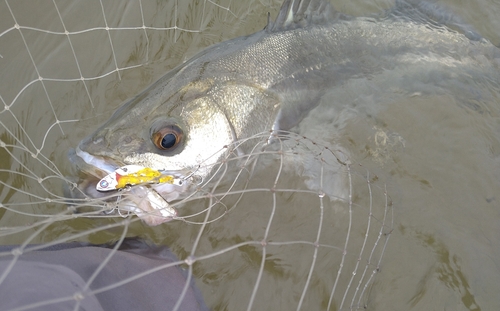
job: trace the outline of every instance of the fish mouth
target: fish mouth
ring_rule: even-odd
[[[92,155],[80,149],[79,146],[74,149],[70,149],[68,156],[70,160],[79,170],[79,171],[93,176],[98,178],[102,178],[108,174],[112,173],[121,166],[124,165],[106,158]]]
[[[72,203],[80,202],[81,206],[81,200],[87,200],[91,199],[92,203],[101,202],[98,206],[102,206],[103,202],[107,208],[103,213],[108,215],[113,214],[125,215],[131,213],[136,215],[148,225],[153,226],[176,219],[178,214],[176,208],[172,207],[169,203],[184,197],[191,185],[190,172],[173,171],[168,173],[181,182],[173,184],[169,183],[155,183],[128,185],[122,189],[118,189],[104,192],[97,190],[97,184],[105,177],[113,173],[125,164],[108,158],[92,155],[77,147],[69,151],[69,159],[77,167],[79,174],[79,180],[75,189],[66,189],[68,196],[72,199]]]

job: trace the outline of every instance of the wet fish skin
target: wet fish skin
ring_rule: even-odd
[[[270,23],[263,31],[217,44],[206,49],[185,63],[172,70],[142,93],[125,104],[99,129],[80,143],[78,150],[110,161],[118,165],[135,164],[159,170],[190,170],[203,177],[209,175],[213,166],[226,151],[223,147],[238,139],[268,130],[276,131],[293,129],[321,101],[325,93],[333,91],[349,79],[376,76],[381,73],[404,68],[409,74],[420,71],[423,65],[430,66],[443,73],[444,78],[479,72],[499,72],[499,50],[485,39],[470,40],[463,34],[434,23],[422,22],[420,14],[418,19],[403,18],[391,13],[375,18],[347,18],[335,12],[327,1],[297,1],[285,1],[275,23]],[[184,138],[178,147],[171,151],[157,149],[151,138],[156,129],[175,124],[183,130]],[[332,106],[345,104],[340,102],[331,102]]]

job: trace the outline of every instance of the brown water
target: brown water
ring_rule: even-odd
[[[0,149],[1,201],[3,205],[32,215],[24,216],[0,209],[0,226],[3,230],[40,221],[39,215],[65,212],[66,206],[60,202],[46,202],[46,198],[56,201],[62,194],[63,176],[74,175],[66,154],[81,139],[106,119],[122,101],[136,94],[171,68],[212,43],[261,30],[266,23],[268,10],[275,17],[281,1],[221,2],[228,10],[203,1],[192,4],[182,1],[152,2],[142,1],[142,15],[138,2],[104,2],[105,23],[99,1],[77,2],[56,2],[70,36],[48,32],[65,32],[52,1],[9,1],[0,3],[0,94],[4,110],[0,115],[1,126],[0,138],[7,146]],[[377,174],[375,199],[379,206],[384,206],[383,188],[385,183],[394,207],[394,223],[391,236],[373,285],[363,300],[369,310],[500,310],[498,291],[500,281],[500,81],[479,81],[469,89],[474,105],[464,106],[454,96],[416,96],[395,102],[387,102],[373,115],[360,115],[351,119],[340,134],[340,145],[349,151],[352,161]],[[228,252],[199,264],[195,272],[208,303],[219,309],[237,310],[248,304],[259,268],[261,249],[245,244],[238,253]],[[282,252],[269,248],[269,262],[253,308],[295,308],[311,263],[312,247],[297,245]],[[200,241],[199,253],[209,254],[218,248],[260,238],[269,218],[269,211],[258,207],[274,205],[265,196],[259,202],[252,197],[239,203],[243,207],[209,227]],[[283,195],[275,205],[282,206],[293,200],[295,209],[278,211],[271,236],[275,241],[314,240],[318,229],[319,210],[312,212],[303,206],[320,206],[317,195]],[[495,45],[500,45],[500,4],[491,0],[463,1],[445,1],[454,12]],[[0,234],[1,244],[40,243],[74,235],[82,230],[110,223],[109,220],[82,218],[53,224],[39,233],[37,227],[14,234]],[[172,222],[156,228],[147,228],[136,221],[129,230],[128,236],[138,235],[171,245],[177,255],[184,258],[199,228],[182,222]],[[338,250],[321,249],[318,258],[336,258],[332,260],[319,260],[315,268],[321,274],[332,274],[331,278],[313,277],[305,305],[325,308],[340,258]],[[346,206],[325,202],[324,223],[334,225],[323,228],[321,242],[341,247],[344,241]],[[335,9],[358,16],[374,13],[391,6],[392,1],[334,1]],[[361,244],[367,217],[362,213],[357,215],[349,247],[356,249]],[[120,230],[90,234],[77,238],[98,243],[118,238]],[[357,204],[366,206],[368,191],[360,186],[365,181],[360,174],[354,184],[360,187]],[[18,30],[6,31],[15,25],[12,14],[21,27],[24,43]],[[338,98],[350,101],[358,97],[347,91]],[[36,180],[10,171],[46,178],[41,184]],[[356,261],[356,256],[347,257],[346,272]],[[274,305],[268,303],[269,296],[283,295]],[[343,274],[340,287],[346,288],[349,275]],[[141,29],[143,16],[146,26],[171,29]],[[34,62],[43,81],[38,82]],[[104,31],[105,24],[118,30]]]

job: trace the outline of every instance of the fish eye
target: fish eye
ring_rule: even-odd
[[[174,125],[170,125],[168,126],[164,126],[153,132],[152,136],[152,140],[155,146],[160,149],[165,150],[172,150],[179,145],[182,139],[183,135],[182,130],[178,126]]]

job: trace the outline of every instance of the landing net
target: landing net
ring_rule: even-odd
[[[11,250],[0,252],[0,259],[8,259],[7,268],[0,272],[0,288],[26,254],[51,246],[74,241],[114,245],[110,254],[95,271],[95,276],[107,265],[112,265],[115,252],[127,238],[138,237],[159,245],[167,245],[178,258],[161,269],[183,268],[189,281],[193,279],[208,307],[215,310],[353,310],[369,307],[372,289],[393,227],[392,203],[383,180],[359,163],[342,147],[292,133],[276,136],[265,132],[221,148],[228,155],[217,165],[211,178],[199,182],[194,192],[185,199],[172,203],[180,211],[177,219],[156,227],[145,226],[137,217],[119,209],[119,202],[127,197],[127,190],[115,194],[116,200],[101,201],[95,199],[69,200],[64,189],[74,189],[76,172],[67,158],[67,152],[101,123],[126,99],[136,94],[168,70],[206,46],[233,37],[262,29],[267,20],[267,11],[275,15],[280,2],[252,2],[237,5],[231,1],[153,1],[38,1],[0,1],[0,99],[3,106],[0,112],[0,245],[18,245]],[[111,289],[94,287],[91,278],[87,280],[85,292],[29,304],[14,310],[33,310],[61,300],[74,301],[74,309],[78,311],[82,297]],[[178,309],[186,294],[183,290],[174,309]],[[243,144],[250,151],[244,154],[237,152]],[[120,286],[136,278],[128,278],[115,286]],[[152,269],[135,277],[158,271]]]

